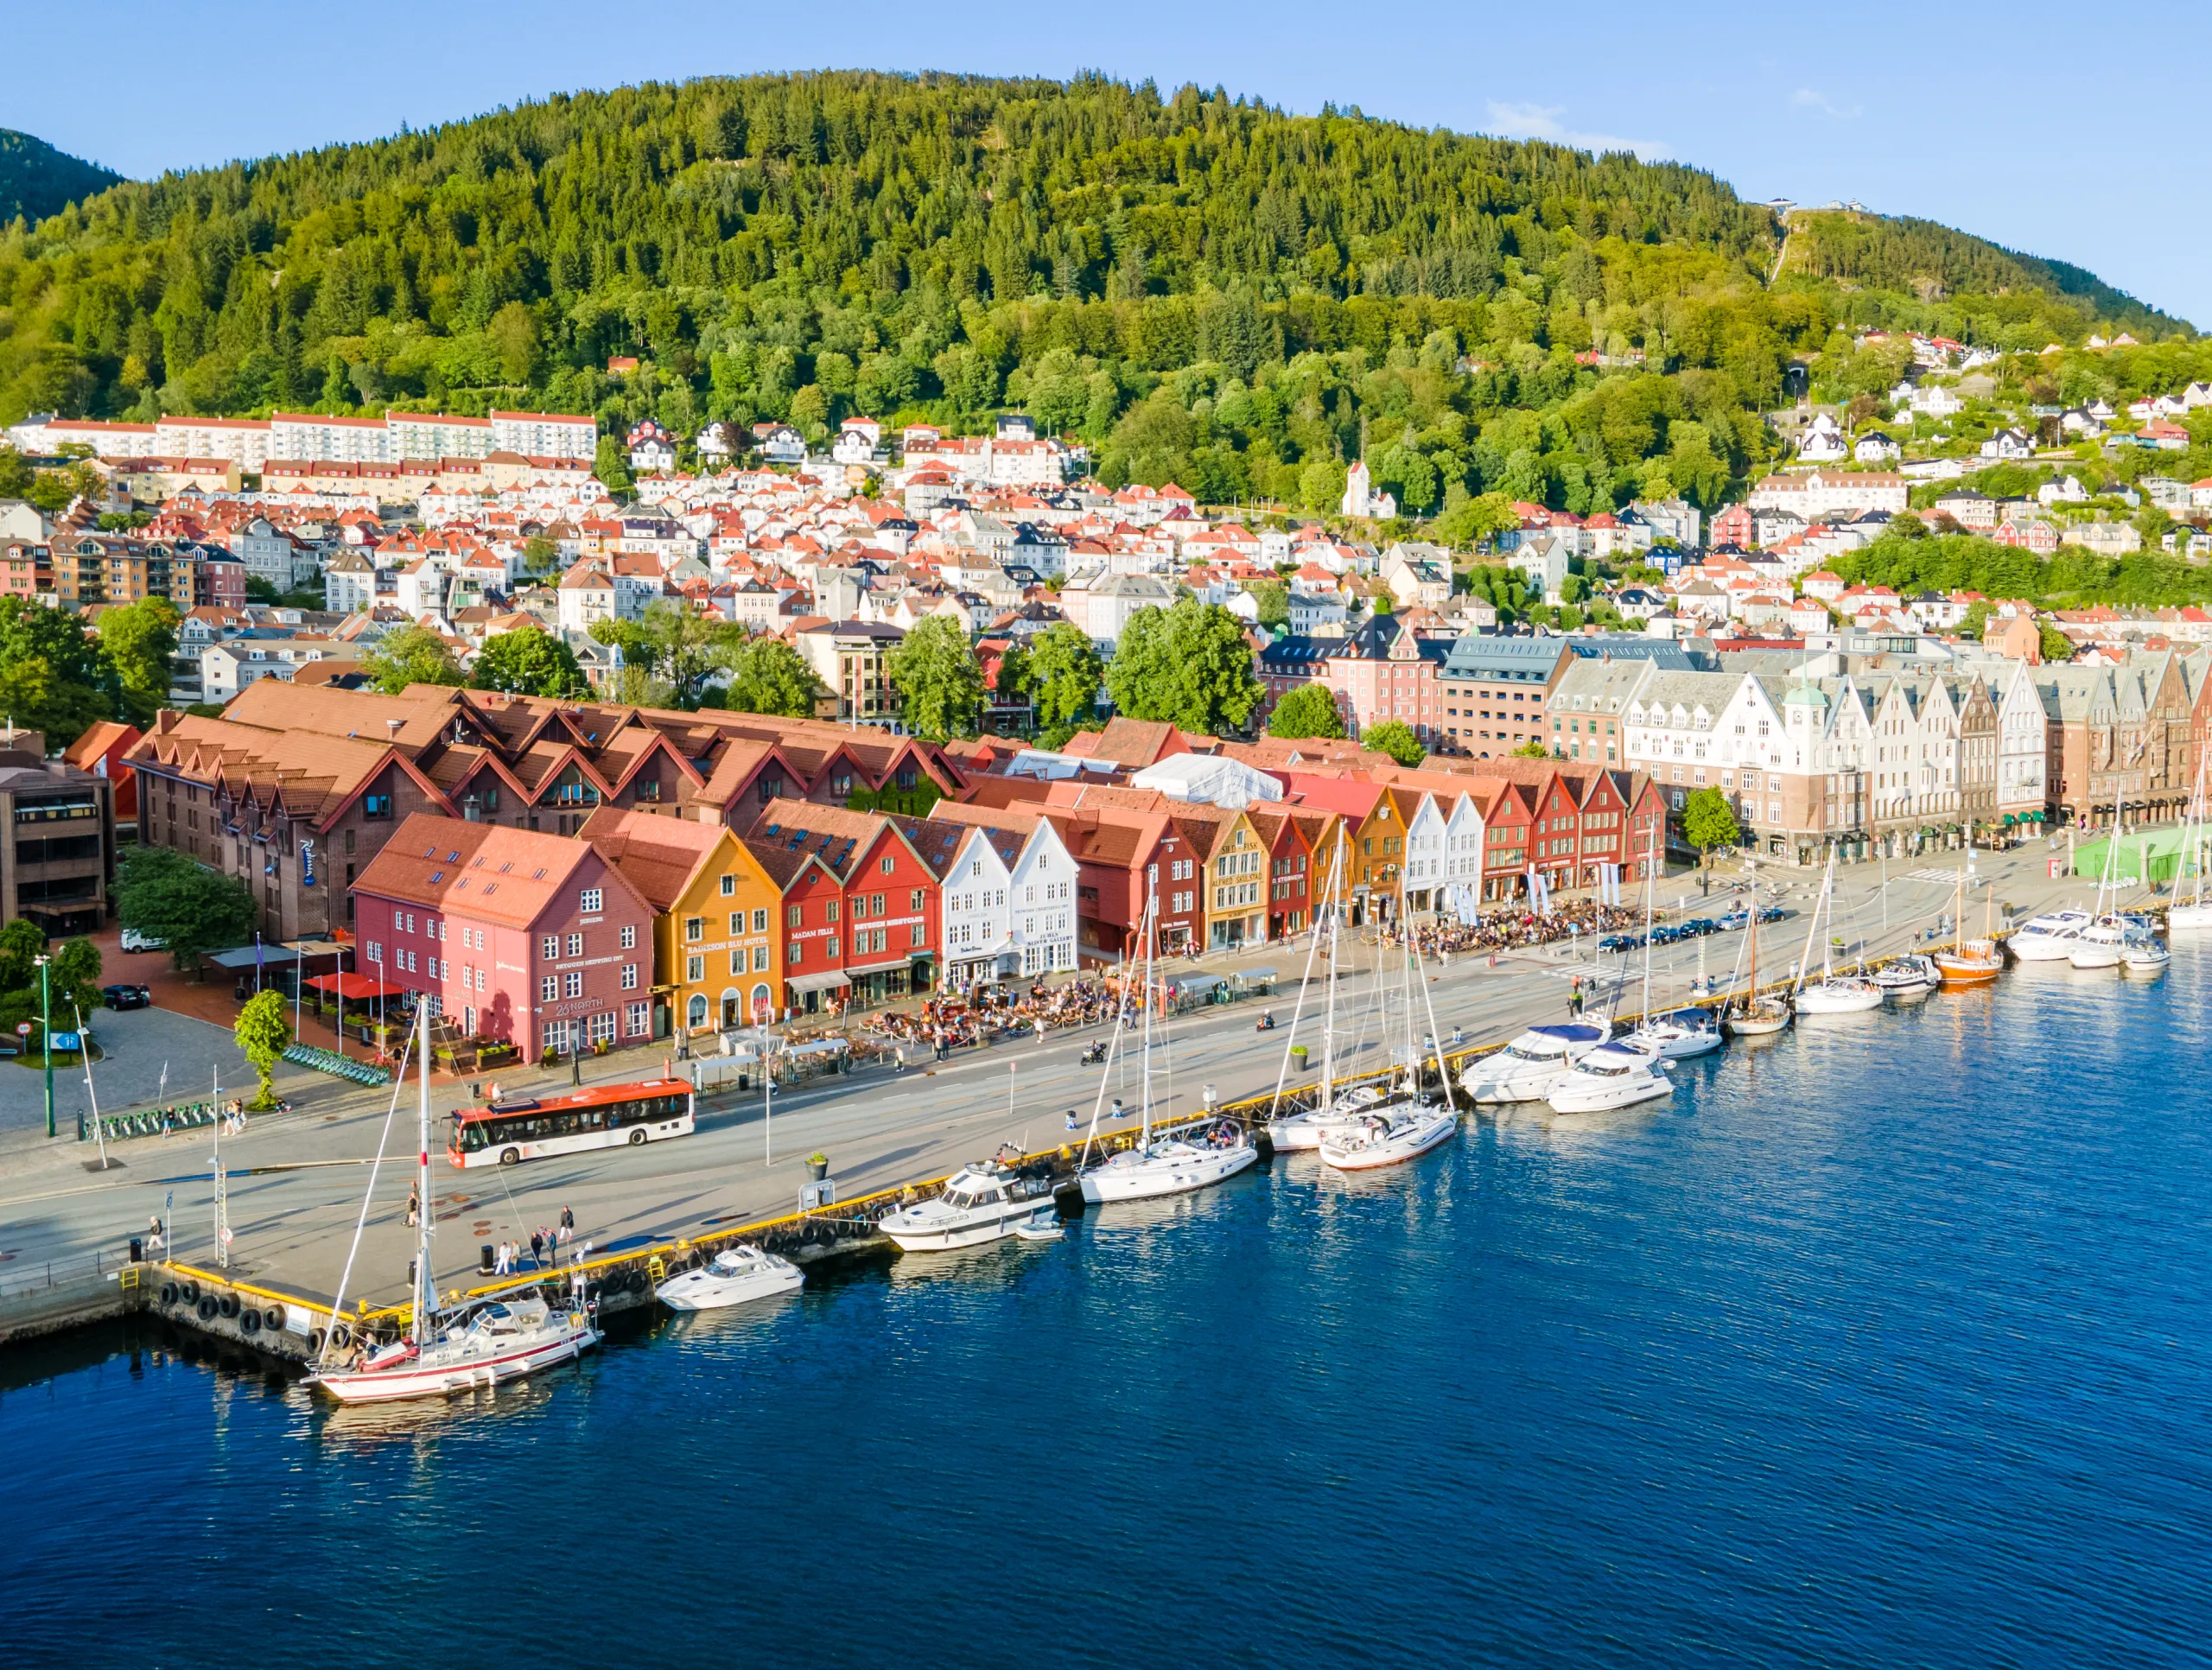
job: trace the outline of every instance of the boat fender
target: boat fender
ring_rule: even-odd
[[[645,1294],[650,1288],[650,1278],[644,1269],[633,1269],[629,1279],[629,1291],[636,1294]]]
[[[264,1325],[271,1331],[280,1331],[284,1328],[287,1318],[284,1307],[273,1305],[264,1312]]]
[[[261,1315],[257,1310],[245,1309],[239,1318],[242,1330],[249,1336],[257,1333],[262,1326]]]
[[[329,1343],[338,1349],[344,1349],[353,1343],[353,1335],[350,1327],[343,1323],[334,1324],[329,1337]]]
[[[188,1280],[181,1286],[179,1296],[182,1303],[188,1306],[196,1306],[200,1298],[200,1290],[197,1282]]]
[[[217,1301],[219,1314],[226,1319],[234,1318],[239,1314],[240,1307],[239,1301],[234,1294],[226,1292]]]
[[[308,1343],[310,1353],[319,1356],[324,1348],[327,1337],[324,1330],[320,1329],[313,1329],[308,1335]]]
[[[175,1305],[179,1296],[179,1292],[176,1283],[171,1282],[164,1284],[160,1292],[159,1302],[162,1306],[166,1307]]]
[[[197,1314],[203,1322],[213,1320],[219,1308],[215,1299],[210,1296],[200,1299],[197,1306]]]

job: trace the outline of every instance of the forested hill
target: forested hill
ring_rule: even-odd
[[[2104,321],[2097,296],[1996,272],[1990,294],[1804,272],[1767,288],[1781,232],[1771,214],[1696,169],[1398,126],[1333,110],[1306,118],[1189,86],[1164,99],[1150,86],[834,73],[647,86],[556,99],[383,141],[124,184],[0,241],[0,422],[37,409],[97,415],[544,404],[618,422],[651,413],[685,435],[707,417],[787,419],[817,432],[854,410],[966,426],[1007,402],[1096,446],[1102,473],[1322,508],[1363,445],[1378,477],[1417,511],[1497,492],[1583,508],[1675,490],[1709,505],[1769,444],[1757,414],[1779,398],[1783,365],[1878,322],[2027,347],[2079,340]],[[610,354],[645,362],[626,378],[607,374]]]
[[[19,216],[35,221],[59,213],[67,203],[94,194],[117,183],[121,177],[107,169],[60,151],[34,136],[0,128],[0,226]]]

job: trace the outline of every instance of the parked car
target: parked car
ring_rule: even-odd
[[[120,949],[125,952],[141,952],[159,951],[166,949],[166,940],[148,936],[136,930],[125,928],[122,932],[120,938]]]
[[[1687,935],[1694,937],[1704,937],[1719,931],[1719,924],[1712,918],[1697,918],[1687,919],[1680,924],[1681,930]]]
[[[1668,924],[1660,924],[1653,927],[1649,934],[1650,943],[1656,946],[1673,943],[1686,937],[1682,929],[1677,926]]]
[[[1599,949],[1603,952],[1623,952],[1640,948],[1643,942],[1641,934],[1618,933],[1603,937],[1599,943]]]
[[[1770,905],[1760,909],[1758,918],[1761,923],[1779,921],[1792,914],[1788,909],[1777,905]]]
[[[118,1011],[149,1006],[151,1002],[150,987],[142,984],[118,983],[102,987],[102,995],[106,1006],[111,1010]]]
[[[1746,926],[1750,919],[1749,910],[1739,906],[1728,911],[1719,920],[1718,926],[1722,930],[1738,930]]]

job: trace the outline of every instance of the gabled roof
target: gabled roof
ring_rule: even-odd
[[[605,805],[592,813],[577,832],[577,838],[591,844],[630,882],[657,913],[666,913],[691,888],[696,878],[723,852],[725,841],[734,848],[741,845],[727,826],[639,810],[626,811]]]
[[[543,832],[417,813],[408,817],[353,884],[359,892],[519,927],[532,927],[587,867],[598,871],[594,848],[582,841]],[[643,909],[644,900],[619,872],[607,868],[606,884],[625,892]]]

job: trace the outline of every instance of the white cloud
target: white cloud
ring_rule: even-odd
[[[1834,119],[1850,120],[1858,118],[1863,113],[1863,105],[1840,106],[1825,94],[1814,88],[1800,86],[1791,94],[1790,104],[1795,108],[1815,111]]]
[[[1673,156],[1672,148],[1664,142],[1641,140],[1568,128],[1562,121],[1567,107],[1507,103],[1492,100],[1486,103],[1488,126],[1505,137],[1541,140],[1596,152],[1630,151],[1648,161]]]

